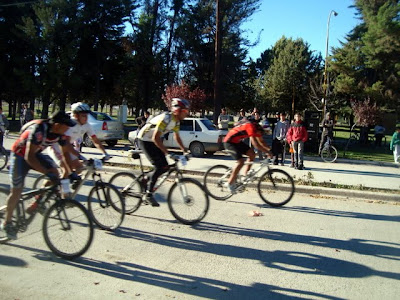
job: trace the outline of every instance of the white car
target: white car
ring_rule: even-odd
[[[217,129],[209,119],[205,118],[186,118],[180,122],[180,129],[179,133],[184,146],[189,149],[192,155],[196,157],[200,157],[204,155],[204,153],[210,154],[223,149],[222,141],[227,132],[227,131]],[[168,148],[179,148],[173,136],[173,133],[167,133],[163,138],[164,145]],[[137,130],[130,132],[128,136],[129,141],[134,145],[137,133]]]
[[[124,138],[124,132],[123,125],[120,121],[115,120],[109,115],[105,113],[92,111],[88,115],[88,122],[91,126],[98,139],[105,142],[108,146],[112,147],[116,145],[119,140]],[[84,146],[89,147],[94,147],[93,140],[85,134],[83,138],[83,142]]]

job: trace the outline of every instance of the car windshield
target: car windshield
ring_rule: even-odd
[[[96,120],[103,121],[108,121],[113,120],[110,116],[104,113],[98,112],[90,112],[90,113]]]
[[[215,126],[210,120],[206,119],[202,119],[201,122],[206,126],[208,130],[217,130],[217,128]]]

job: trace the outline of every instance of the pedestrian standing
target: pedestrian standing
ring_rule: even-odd
[[[329,136],[332,142],[333,138],[333,133],[334,121],[332,120],[330,112],[327,112],[325,117],[322,123],[323,130],[322,132],[320,145],[318,154],[320,155],[323,148]]]
[[[0,149],[4,148],[3,147],[3,139],[7,129],[8,129],[9,125],[9,123],[7,119],[3,114],[2,107],[0,107]]]
[[[283,167],[285,159],[285,153],[286,135],[290,125],[288,120],[286,120],[286,114],[287,113],[283,112],[279,114],[280,118],[275,127],[273,133],[272,151],[273,153],[273,163],[274,165],[278,165],[279,157],[280,154],[282,157],[280,163]]]
[[[221,111],[221,113],[218,118],[218,128],[222,130],[228,130],[229,124],[229,115],[227,115],[227,112],[225,108],[222,108]]]
[[[400,163],[400,125],[396,125],[396,130],[393,135],[391,141],[390,146],[390,150],[394,151],[393,152],[394,158],[394,162],[398,164]]]
[[[300,114],[296,113],[294,117],[294,122],[288,131],[286,137],[289,144],[293,147],[294,151],[294,166],[296,169],[303,170],[304,168],[304,144],[308,139],[308,133],[306,129],[305,125]]]
[[[239,121],[240,121],[245,118],[246,118],[245,111],[244,109],[240,109],[239,114],[238,122]]]
[[[381,122],[379,122],[374,128],[375,142],[375,146],[377,146],[381,147],[383,137],[384,137],[385,130],[386,130],[384,126],[383,126]]]

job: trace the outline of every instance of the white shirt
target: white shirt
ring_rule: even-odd
[[[70,141],[71,143],[76,142],[81,142],[83,138],[84,134],[86,134],[90,137],[96,136],[90,124],[88,123],[81,125],[78,121],[75,126],[71,127],[66,131],[65,135],[69,137],[70,137]],[[78,120],[73,119],[76,121]]]

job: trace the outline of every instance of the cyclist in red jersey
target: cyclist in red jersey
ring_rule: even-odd
[[[262,137],[263,133],[263,129],[254,118],[250,118],[245,121],[231,129],[223,140],[225,149],[237,162],[236,166],[233,168],[232,173],[227,183],[227,186],[232,193],[235,191],[235,182],[236,178],[244,164],[244,160],[243,155],[249,156],[247,160],[249,163],[244,170],[245,174],[246,175],[250,169],[255,158],[255,151],[242,141],[245,139],[250,138],[251,143],[256,149],[266,153],[270,157],[272,157],[272,153],[270,147],[268,147]]]
[[[10,176],[11,182],[10,189],[10,193],[7,199],[7,204],[6,217],[4,223],[0,224],[0,230],[4,231],[10,239],[16,239],[17,235],[16,228],[11,224],[13,212],[20,198],[24,185],[25,178],[30,168],[47,175],[50,180],[54,181],[58,180],[59,176],[56,165],[52,159],[46,155],[42,154],[43,150],[55,143],[59,143],[63,148],[63,153],[68,153],[73,150],[72,145],[68,143],[64,134],[69,128],[75,126],[76,122],[70,119],[70,116],[64,112],[58,111],[52,115],[49,119],[41,120],[34,120],[28,123],[21,129],[22,133],[12,146],[10,158]],[[68,175],[68,168],[64,173],[64,177]]]

